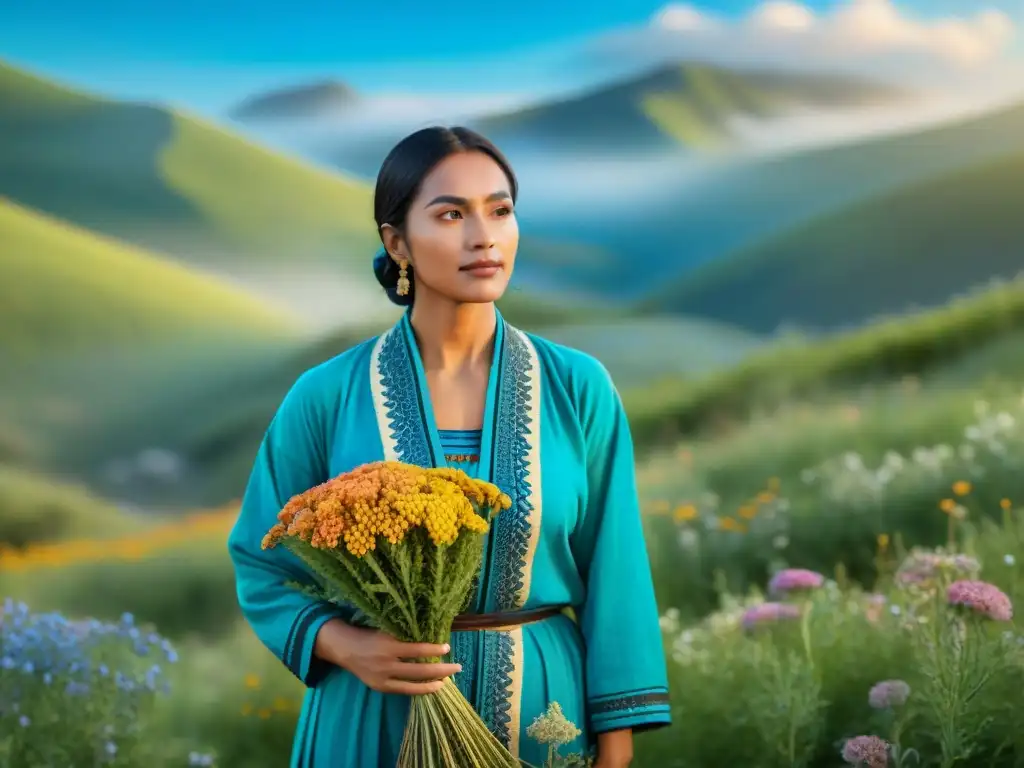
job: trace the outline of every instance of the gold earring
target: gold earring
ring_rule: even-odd
[[[396,291],[397,295],[402,296],[408,295],[411,287],[407,272],[408,262],[403,259],[399,261],[399,277],[397,283]]]

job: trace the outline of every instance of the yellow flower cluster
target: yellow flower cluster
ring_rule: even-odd
[[[263,539],[263,549],[271,548],[288,536],[300,538],[321,549],[337,549],[342,541],[346,549],[357,557],[376,549],[378,536],[393,544],[401,542],[410,528],[419,527],[425,529],[435,545],[452,544],[463,530],[483,534],[488,530],[488,522],[477,512],[478,508],[501,510],[510,507],[511,499],[492,484],[471,478],[461,470],[447,468],[425,469],[398,462],[375,462],[354,469],[292,498],[278,516],[278,522]]]

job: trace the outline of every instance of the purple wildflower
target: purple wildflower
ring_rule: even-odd
[[[842,751],[842,757],[848,764],[856,766],[867,766],[867,768],[884,768],[888,765],[889,745],[885,740],[873,735],[863,735],[849,739],[845,744]]]
[[[1011,621],[1013,614],[1012,604],[1008,596],[996,587],[986,582],[974,580],[959,580],[949,586],[947,592],[947,601],[950,605],[967,608],[977,614],[988,618],[994,621]]]
[[[780,620],[800,618],[801,613],[799,607],[789,604],[773,602],[768,602],[751,607],[743,614],[742,621],[743,627],[748,630],[760,625],[776,622]]]
[[[898,680],[888,680],[880,682],[871,688],[868,697],[870,706],[875,709],[891,709],[905,704],[911,692],[910,686],[904,681]]]
[[[779,571],[774,575],[769,584],[769,592],[774,595],[781,595],[792,592],[816,589],[822,586],[824,582],[824,576],[814,571],[796,568],[789,568]]]

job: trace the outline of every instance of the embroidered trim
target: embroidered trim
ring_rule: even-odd
[[[528,477],[528,463],[530,427],[529,409],[530,399],[537,394],[531,391],[531,372],[535,363],[530,346],[519,331],[505,324],[506,349],[500,390],[497,397],[494,441],[493,482],[512,499],[512,507],[496,517],[494,531],[494,549],[491,567],[495,611],[517,610],[524,581],[524,573],[531,534],[531,488]]]
[[[512,634],[508,632],[481,632],[483,645],[483,667],[480,671],[483,677],[479,710],[492,733],[508,749],[512,749],[511,730],[511,703],[512,674],[514,667],[514,651]]]
[[[591,701],[588,706],[591,716],[596,717],[618,713],[627,710],[642,709],[660,706],[668,706],[670,702],[668,691],[656,691],[658,692],[613,694],[617,698],[609,698],[598,701]]]
[[[446,461],[452,463],[474,463],[479,461],[479,454],[446,454],[445,457]]]
[[[423,467],[435,466],[427,432],[422,397],[415,373],[415,365],[409,345],[409,341],[402,327],[398,326],[387,334],[383,342],[378,360],[378,374],[381,385],[387,421],[401,461]]]

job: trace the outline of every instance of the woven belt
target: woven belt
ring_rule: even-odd
[[[559,605],[535,609],[503,613],[461,614],[456,617],[452,627],[452,631],[467,631],[496,630],[517,627],[545,620],[560,614],[566,606]]]

